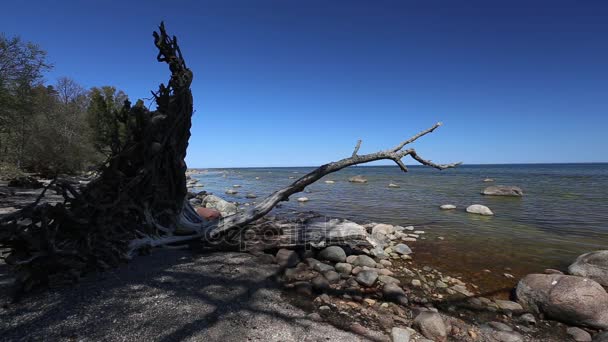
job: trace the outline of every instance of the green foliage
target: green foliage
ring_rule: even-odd
[[[123,146],[127,136],[127,120],[125,112],[123,108],[128,100],[127,96],[121,91],[117,91],[115,87],[108,86],[104,86],[99,88],[92,88],[89,95],[90,101],[87,109],[89,125],[92,130],[94,146],[98,152],[107,156],[119,152],[121,146]]]

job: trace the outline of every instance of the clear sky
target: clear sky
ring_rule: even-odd
[[[167,80],[168,68],[156,62],[151,33],[162,19],[171,33],[177,35],[186,59],[195,76],[192,88],[195,101],[195,114],[187,160],[190,167],[277,166],[313,166],[350,155],[358,138],[363,140],[361,154],[386,148],[441,120],[445,125],[415,146],[421,155],[438,162],[492,163],[577,162],[608,162],[608,1],[373,1],[287,0],[195,1],[4,1],[0,13],[0,31],[37,43],[47,50],[55,68],[47,76],[48,83],[65,74],[87,87],[111,84],[127,92],[132,100],[151,97],[148,92]]]

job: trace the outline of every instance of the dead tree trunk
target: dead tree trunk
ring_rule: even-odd
[[[56,280],[75,280],[84,273],[115,266],[128,258],[137,250],[203,237],[208,241],[237,232],[270,212],[277,204],[327,175],[347,167],[377,160],[392,160],[406,173],[407,169],[401,159],[409,155],[421,164],[440,169],[455,167],[459,163],[442,165],[421,158],[414,149],[403,148],[439,127],[439,123],[390,149],[366,155],[358,155],[361,140],[350,157],[324,165],[297,180],[287,187],[277,191],[248,211],[211,222],[202,220],[186,199],[185,159],[190,132],[193,101],[190,86],[193,74],[186,66],[175,37],[169,38],[162,23],[154,35],[154,42],[159,51],[157,60],[168,64],[172,75],[167,85],[161,84],[157,93],[153,93],[157,104],[157,111],[151,112],[142,107],[126,105],[131,124],[127,141],[102,167],[101,176],[79,192],[64,182],[55,182],[46,188],[63,193],[64,202],[56,205],[39,204],[40,199],[16,213],[0,218],[0,250],[9,250],[4,260],[16,270],[18,286],[24,290]],[[195,233],[187,236],[173,235],[177,228],[184,228]]]

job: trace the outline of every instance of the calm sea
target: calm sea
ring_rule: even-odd
[[[505,272],[520,275],[549,268],[564,268],[580,254],[597,249],[608,249],[608,164],[527,164],[523,165],[464,165],[456,169],[442,171],[414,165],[406,175],[395,166],[372,166],[352,167],[328,176],[307,188],[304,195],[311,200],[305,203],[295,201],[298,195],[292,196],[292,201],[285,203],[280,211],[315,211],[328,216],[347,218],[361,223],[378,222],[399,225],[412,225],[427,232],[426,239],[411,243],[417,256],[439,268],[462,274],[487,269],[500,276]],[[304,168],[262,168],[210,169],[197,176],[204,185],[204,190],[214,193],[228,200],[243,203],[257,201],[245,198],[246,193],[254,193],[261,198],[286,185],[312,169]],[[489,197],[481,195],[480,191],[488,185],[513,185],[521,187],[526,195],[522,198]],[[491,208],[496,216],[486,217],[465,213],[464,209],[471,204],[482,204]],[[364,175],[369,181],[365,184],[352,184],[346,180],[353,175]],[[237,195],[227,195],[223,192],[234,184],[242,186]],[[456,205],[458,209],[453,211],[439,211],[439,206],[447,203]],[[493,178],[495,183],[483,183],[484,178]],[[389,183],[399,184],[401,188],[388,188]],[[323,180],[334,180],[335,184],[325,184]]]

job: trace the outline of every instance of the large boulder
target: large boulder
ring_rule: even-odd
[[[344,250],[340,247],[338,246],[329,246],[319,252],[318,257],[323,260],[326,260],[334,262],[344,262],[346,259],[346,254]]]
[[[496,196],[506,196],[519,197],[523,196],[523,190],[516,186],[506,186],[499,185],[495,186],[491,186],[487,187],[481,192],[483,195]]]
[[[477,214],[485,216],[490,216],[494,215],[492,211],[487,207],[479,204],[474,204],[467,207],[466,210],[468,213]]]
[[[608,294],[601,285],[591,279],[574,276],[551,274],[529,274],[518,283],[516,291],[517,299],[524,309],[537,313],[543,313],[548,317],[569,324],[587,326],[600,329],[608,329]]]
[[[355,175],[357,176],[350,177],[348,180],[349,182],[354,183],[367,183],[367,179],[364,177],[360,175]]]
[[[385,224],[376,224],[372,229],[372,235],[374,236],[379,234],[382,235],[389,235],[395,232],[395,229],[393,225]]]
[[[206,195],[202,200],[202,205],[206,208],[212,208],[218,210],[224,217],[231,215],[236,214],[237,210],[237,206],[217,196],[213,195]]]
[[[608,286],[608,250],[601,250],[584,254],[578,257],[574,263],[568,267],[568,271],[570,274],[589,278],[594,280],[604,286]]]

